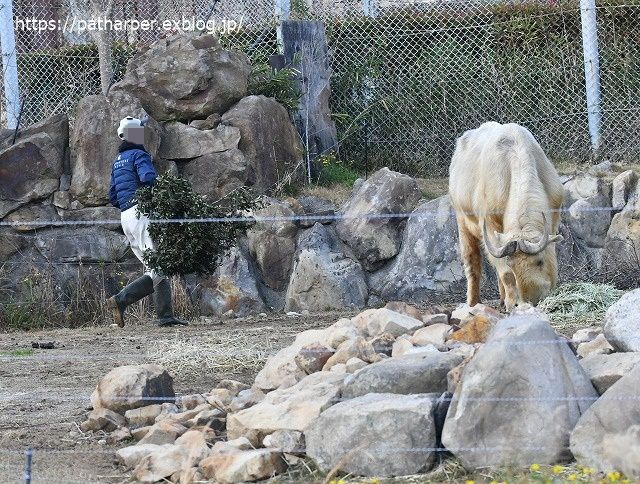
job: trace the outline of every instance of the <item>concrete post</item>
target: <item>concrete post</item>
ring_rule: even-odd
[[[290,0],[275,0],[275,13],[277,24],[277,38],[278,52],[283,55],[284,51],[284,44],[282,36],[282,23],[290,19],[290,11],[291,7]]]
[[[595,151],[600,147],[601,137],[602,112],[598,38],[595,0],[580,0],[583,48],[585,75],[585,84],[587,103],[588,121],[592,150]]]
[[[2,58],[2,62],[7,128],[13,129],[17,126],[20,108],[20,95],[17,66],[15,33],[13,19],[13,9],[12,0],[0,0],[0,45]]]

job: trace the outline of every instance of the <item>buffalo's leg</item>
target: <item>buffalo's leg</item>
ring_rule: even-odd
[[[480,301],[481,258],[481,249],[480,242],[467,228],[463,221],[458,220],[458,225],[461,253],[464,268],[467,281],[467,304],[472,307]]]
[[[499,279],[503,289],[504,293],[503,300],[506,311],[510,311],[518,304],[518,292],[516,280],[514,274],[510,270],[506,270],[499,274]]]

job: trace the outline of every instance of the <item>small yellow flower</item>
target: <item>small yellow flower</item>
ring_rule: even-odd
[[[582,469],[582,473],[585,475],[591,475],[595,472],[594,469],[593,469],[589,467],[585,467],[583,468]]]
[[[555,474],[559,474],[563,472],[564,468],[563,466],[558,465],[554,465],[552,468],[552,473]]]
[[[570,481],[576,481],[578,479],[578,475],[574,473],[575,474],[571,474],[566,478]]]
[[[466,479],[465,484],[475,484],[475,481],[473,480],[467,480]]]
[[[611,481],[616,481],[620,480],[621,475],[620,472],[616,471],[612,472],[610,472],[607,474],[607,478]]]
[[[535,463],[530,466],[530,470],[533,472],[538,472],[540,469],[540,465],[536,463]]]

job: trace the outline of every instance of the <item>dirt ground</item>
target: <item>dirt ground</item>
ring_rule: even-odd
[[[24,482],[25,449],[34,448],[32,473],[33,483],[110,482],[124,482],[128,476],[115,460],[115,450],[126,445],[110,445],[104,442],[104,434],[83,434],[78,427],[86,415],[90,395],[100,378],[115,366],[151,362],[149,348],[176,340],[197,342],[203,335],[224,338],[239,336],[252,346],[268,348],[269,353],[289,344],[297,333],[306,329],[329,326],[342,316],[351,316],[356,313],[326,313],[321,315],[291,317],[284,315],[226,321],[214,320],[192,322],[190,326],[181,329],[159,328],[151,324],[129,326],[122,329],[107,326],[32,332],[0,333],[0,482]],[[255,373],[241,368],[225,372],[208,371],[196,372],[184,378],[173,375],[176,395],[210,391],[220,379],[231,378],[250,383]],[[49,342],[55,341],[55,349],[31,349],[33,342]]]

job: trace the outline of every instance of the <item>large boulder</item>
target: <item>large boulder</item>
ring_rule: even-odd
[[[221,125],[214,129],[208,130],[201,130],[179,122],[171,122],[164,125],[164,131],[158,154],[162,158],[172,160],[187,160],[216,153],[221,153],[237,148],[240,140],[240,132],[237,128]],[[210,176],[210,173],[201,173],[201,175]]]
[[[513,315],[498,322],[486,344],[480,348],[463,370],[462,381],[457,387],[443,428],[442,442],[469,470],[490,466],[552,464],[568,459],[569,434],[580,417],[598,395],[572,351],[556,334],[544,316],[539,313]]]
[[[608,230],[611,223],[611,205],[610,200],[607,195],[600,194],[587,198],[582,198],[574,202],[563,214],[564,219],[574,235],[588,247],[593,248],[603,248]]]
[[[193,276],[187,276],[187,285],[192,299],[202,315],[222,315],[231,310],[238,316],[246,316],[264,311],[266,307],[258,289],[256,274],[245,247],[241,243],[240,247],[234,247],[228,255],[224,257],[215,273],[211,276],[205,278]]]
[[[434,352],[409,354],[403,356],[391,358],[369,365],[356,373],[346,378],[342,394],[344,398],[353,398],[372,393],[412,394],[443,392],[447,391],[447,375],[450,370],[462,363],[464,357],[451,353]]]
[[[231,192],[245,185],[246,171],[246,161],[241,151],[235,147],[226,151],[210,153],[196,158],[180,166],[180,174],[189,181],[194,191],[203,196],[207,201],[215,202]]]
[[[638,256],[640,252],[640,203],[636,204],[629,202],[623,211],[614,216],[607,234],[602,255],[602,274],[605,280],[613,282],[619,287],[633,288],[637,286],[637,282],[640,277],[640,266]]]
[[[295,260],[286,296],[285,310],[295,310],[324,311],[333,309],[356,308],[362,308],[367,304],[368,290],[365,274],[359,262],[350,257],[342,251],[332,232],[326,227],[316,222],[311,231],[300,244],[300,250]]]
[[[339,237],[349,245],[367,270],[375,270],[385,261],[395,256],[400,251],[403,223],[406,218],[402,215],[412,211],[420,198],[421,193],[416,180],[408,176],[384,168],[377,171],[368,179],[355,188],[352,196],[341,209],[343,218],[338,221],[336,227]]]
[[[35,236],[34,244],[40,254],[48,260],[59,262],[77,263],[82,262],[111,262],[123,260],[129,251],[129,246],[125,236],[114,231],[98,228],[79,228],[72,231],[61,228],[39,232]]]
[[[303,160],[303,149],[298,133],[293,125],[285,108],[272,98],[252,95],[244,98],[223,114],[221,124],[234,127],[240,130],[241,137],[239,148],[244,155],[247,165],[245,183],[262,192],[267,192],[273,189],[284,175],[293,175],[294,179],[299,178],[305,171]]]
[[[422,203],[409,216],[402,241],[400,252],[390,264],[373,274],[370,279],[371,290],[385,300],[400,300],[418,303],[430,302],[435,294],[443,291],[464,294],[465,282],[464,271],[459,253],[458,234],[456,221],[448,196],[444,196],[437,199]]]
[[[323,412],[305,432],[307,455],[313,459],[322,470],[326,472],[335,468],[342,472],[365,476],[387,477],[416,474],[429,470],[435,460],[436,432],[434,417],[437,394],[404,395],[378,394],[374,393],[340,403]]]
[[[20,130],[14,145],[13,142],[14,130],[0,130],[0,220],[11,211],[28,202],[42,199],[51,195],[59,188],[69,136],[68,119],[66,115],[58,115],[46,119],[26,129]]]
[[[200,35],[192,34],[178,34],[158,40],[152,45],[136,54],[129,62],[125,76],[116,86],[136,96],[149,115],[158,121],[204,119],[214,113],[223,113],[246,94],[250,66],[246,55],[224,49],[213,35]]]
[[[91,396],[91,402],[94,409],[105,408],[123,414],[128,410],[152,404],[174,401],[175,396],[172,377],[160,366],[152,364],[131,365],[116,367],[104,376],[100,381]]]
[[[292,387],[276,390],[267,394],[262,401],[249,408],[227,416],[227,435],[229,439],[245,437],[255,445],[262,442],[266,436],[278,430],[286,429],[299,431],[303,432],[323,411],[335,403],[339,396],[344,376],[333,372],[319,372],[307,376]]]
[[[636,366],[627,374],[610,387],[584,414],[577,423],[571,435],[571,451],[580,464],[596,468],[602,471],[627,470],[633,462],[637,464],[640,460],[640,450],[637,446],[638,439],[637,435],[640,428],[640,407],[637,400],[637,391],[640,384],[640,366]],[[629,436],[633,436],[634,447],[628,446],[611,445],[617,442],[621,443],[627,441]],[[636,466],[627,477],[634,479],[640,478],[640,469]]]
[[[619,351],[640,351],[640,289],[636,289],[626,293],[615,303],[608,309],[605,315],[604,334],[607,340],[613,347]]]
[[[121,119],[127,116],[133,116],[141,119],[147,116],[139,101],[126,92],[119,90],[114,85],[108,97],[101,95],[88,96],[79,101],[70,140],[72,177],[69,191],[71,196],[87,206],[97,206],[107,204],[112,163],[117,154],[121,141],[117,136],[116,129]],[[156,156],[160,143],[161,127],[151,118],[145,127],[145,147],[152,157]]]
[[[260,271],[262,281],[269,287],[275,290],[282,290],[288,285],[296,249],[296,237],[298,228],[293,218],[296,214],[286,203],[269,198],[265,207],[255,211],[254,215],[258,219],[256,223],[248,232],[249,249]]]

